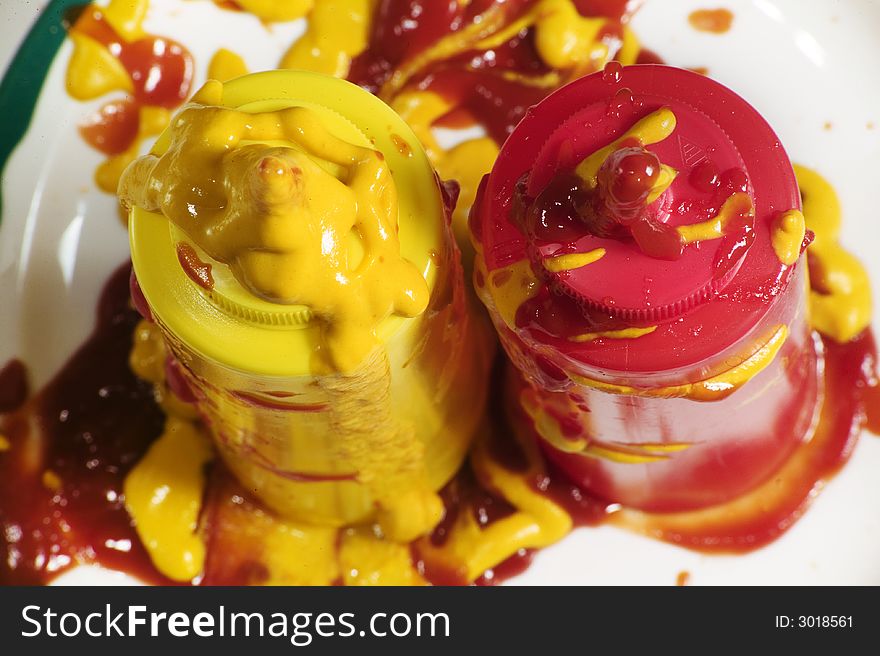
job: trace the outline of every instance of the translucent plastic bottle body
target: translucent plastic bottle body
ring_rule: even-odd
[[[508,406],[512,416],[529,418],[514,429],[539,442],[547,456],[577,484],[610,502],[657,512],[705,507],[736,497],[771,477],[799,442],[809,439],[822,397],[821,360],[807,317],[806,269],[802,252],[808,243],[793,169],[776,135],[756,111],[734,93],[700,75],[664,66],[633,66],[612,75],[596,74],[569,84],[532,109],[505,144],[491,173],[484,179],[469,221],[477,252],[474,283],[490,314],[511,361]]]

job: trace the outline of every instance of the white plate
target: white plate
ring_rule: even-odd
[[[728,0],[722,3],[736,14],[732,31],[720,36],[695,32],[686,21],[689,12],[715,3],[704,0],[648,0],[632,24],[645,45],[676,66],[707,66],[711,76],[734,89],[758,108],[775,128],[793,160],[820,170],[838,188],[845,214],[844,242],[869,266],[873,279],[880,283],[880,223],[876,213],[877,163],[880,159],[880,89],[875,68],[880,58],[880,0],[844,0],[805,3],[801,0]],[[10,159],[2,178],[3,220],[0,229],[0,363],[15,355],[28,363],[35,386],[44,383],[91,330],[97,295],[110,272],[127,258],[127,237],[117,218],[113,198],[96,191],[91,176],[102,157],[82,143],[74,126],[96,103],[75,102],[64,92],[64,73],[72,48],[65,42],[50,69],[30,127]],[[764,549],[743,556],[706,556],[609,527],[578,530],[559,544],[540,553],[529,571],[511,582],[523,584],[673,584],[679,571],[689,571],[693,584],[880,584],[880,440],[865,434],[847,468],[829,483],[805,517],[780,539]],[[227,47],[243,55],[253,71],[272,67],[303,25],[293,23],[266,27],[251,16],[219,10],[208,1],[153,0],[146,29],[182,41],[196,56],[197,86],[204,80],[207,61],[218,47]],[[9,61],[14,48],[39,10],[34,4],[4,3],[0,13],[0,66]],[[81,567],[64,575],[59,582],[110,583],[129,580],[98,569]],[[875,304],[880,307],[879,286],[874,287]]]

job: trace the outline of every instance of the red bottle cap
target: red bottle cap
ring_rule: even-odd
[[[472,212],[472,229],[480,242],[488,273],[528,257],[536,274],[557,296],[571,298],[584,310],[637,326],[689,323],[629,342],[621,363],[595,343],[579,344],[545,335],[540,340],[562,350],[569,357],[607,369],[648,371],[694,363],[729,345],[749,331],[766,312],[768,299],[785,287],[793,268],[781,264],[773,249],[770,237],[772,219],[779,213],[800,207],[800,196],[789,159],[772,129],[754,108],[729,89],[698,73],[666,66],[642,65],[623,68],[613,62],[605,71],[574,81],[531,109],[506,142]],[[676,170],[677,176],[645,212],[652,224],[679,238],[675,228],[712,220],[734,193],[751,205],[755,215],[726,231],[724,237],[683,244],[678,253],[652,254],[636,239],[607,236],[577,221],[546,219],[523,220],[522,198],[533,200],[561,176],[570,175],[584,158],[623,137],[638,121],[667,107],[675,117],[675,128],[663,140],[643,146],[664,165]],[[710,343],[695,346],[693,357],[663,358],[659,338],[692,340],[685,330],[697,326],[708,331]],[[558,255],[593,252],[603,248],[602,257],[585,266],[571,268],[548,265]],[[699,320],[672,322],[689,317],[699,308]],[[739,307],[729,300],[735,295],[742,302]],[[644,349],[646,358],[631,357]]]

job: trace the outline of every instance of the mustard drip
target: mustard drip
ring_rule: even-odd
[[[543,472],[543,462],[534,443],[521,444],[527,455],[529,466],[527,472],[511,472],[493,458],[486,435],[475,443],[471,456],[471,465],[481,485],[497,493],[518,510],[512,514],[481,528],[470,508],[464,508],[460,511],[445,543],[439,547],[433,545],[428,538],[418,542],[420,554],[426,561],[457,573],[470,582],[482,574],[523,549],[543,548],[557,542],[571,531],[573,523],[566,510],[535,489],[534,482]]]
[[[516,314],[519,307],[526,301],[534,297],[541,290],[541,283],[532,270],[531,263],[527,260],[522,260],[506,267],[496,270],[490,276],[486,271],[482,258],[477,258],[476,267],[487,280],[485,287],[477,290],[484,302],[494,309],[511,331],[516,329]]]
[[[582,17],[570,0],[544,0],[536,5],[534,17],[529,17],[535,21],[535,46],[540,56],[549,67],[559,69],[574,67],[582,68],[600,61],[608,61],[608,47],[600,38],[600,31],[608,21],[601,18]]]
[[[246,64],[241,56],[225,48],[221,48],[215,52],[210,61],[208,67],[208,79],[224,82],[246,74],[249,72]]]
[[[547,271],[555,273],[563,272],[581,268],[600,260],[606,253],[605,249],[600,248],[584,253],[575,253],[546,257],[543,260],[543,266]]]
[[[793,265],[800,256],[806,229],[804,215],[798,210],[790,210],[775,217],[771,226],[771,243],[776,254],[782,264],[788,266]]]
[[[743,192],[738,192],[731,195],[724,203],[716,216],[700,223],[689,225],[679,226],[677,230],[685,244],[689,243],[713,240],[723,237],[728,223],[733,219],[739,216],[754,216],[754,207],[750,196]]]
[[[810,322],[815,329],[840,343],[851,341],[869,326],[873,314],[870,280],[864,266],[838,243],[841,221],[841,208],[835,190],[820,174],[806,167],[795,165],[795,171],[803,198],[803,212],[807,228],[814,232],[815,239],[808,249],[810,280],[812,288],[810,295]]]
[[[774,331],[770,337],[756,349],[754,353],[738,365],[718,375],[700,382],[657,388],[639,388],[608,383],[581,376],[568,371],[569,378],[578,384],[597,389],[610,393],[634,396],[664,398],[685,398],[697,401],[716,401],[727,397],[772,363],[788,336],[788,327],[780,324]]]
[[[568,338],[574,342],[588,342],[600,339],[635,339],[652,333],[656,330],[658,326],[640,327],[632,327],[624,329],[587,333]]]
[[[191,405],[180,400],[171,392],[166,383],[165,366],[167,355],[167,348],[160,328],[153,322],[142,320],[135,329],[132,348],[129,358],[129,365],[132,371],[140,378],[154,384],[154,396],[164,412],[168,415],[193,421],[199,418],[197,410]]]
[[[463,253],[466,273],[470,271],[474,253],[470,247],[467,222],[469,211],[475,199],[480,180],[491,170],[499,151],[498,145],[491,138],[481,137],[466,141],[448,150],[442,149],[433,133],[432,126],[439,119],[453,109],[453,104],[439,95],[429,91],[406,91],[399,94],[389,104],[410,126],[423,146],[432,164],[442,179],[459,181],[460,195],[453,213],[453,230]]]
[[[339,529],[315,526],[283,519],[268,513],[246,502],[238,504],[233,497],[223,501],[222,512],[227,523],[234,525],[252,551],[247,554],[248,560],[259,564],[266,574],[262,583],[269,585],[331,585],[341,582],[346,585],[425,585],[425,581],[413,565],[409,545],[392,542],[381,537],[370,527]]]
[[[569,436],[563,433],[558,421],[544,409],[543,404],[546,400],[540,398],[530,389],[524,389],[520,395],[521,406],[533,421],[535,429],[544,440],[561,452],[602,459],[624,464],[644,464],[666,460],[676,453],[689,449],[693,444],[680,442],[627,444],[614,442],[604,442],[585,436]],[[551,402],[562,403],[561,412],[572,415],[584,416],[567,395],[557,395]],[[584,433],[588,431],[587,425]]]
[[[350,144],[329,134],[312,111],[298,107],[256,114],[193,103],[183,109],[170,128],[170,145],[164,154],[153,153],[135,161],[120,181],[119,194],[124,204],[164,214],[213,259],[229,266],[237,281],[254,295],[276,303],[305,305],[323,325],[323,338],[331,365],[340,371],[352,371],[378,344],[374,332],[380,322],[391,314],[413,318],[425,310],[430,292],[420,272],[401,256],[397,230],[397,192],[389,170],[380,152]],[[360,245],[363,254],[356,259],[349,250],[352,239]],[[262,143],[268,141],[288,143],[279,147]],[[208,86],[200,94],[212,94]]]
[[[428,584],[413,565],[409,545],[384,540],[376,536],[374,531],[364,528],[354,528],[343,531],[340,537],[339,561],[343,583],[347,585],[362,586],[422,586]]]
[[[69,36],[73,45],[73,50],[66,74],[66,89],[69,95],[77,100],[84,101],[91,100],[114,91],[132,92],[133,88],[131,80],[125,68],[115,56],[100,43],[72,29]]]
[[[294,42],[282,59],[279,68],[303,69],[342,78],[348,75],[352,59],[366,49],[375,0],[322,0],[317,2],[309,15],[306,31],[301,38]]]
[[[203,569],[205,554],[205,545],[196,531],[205,483],[204,465],[214,457],[210,442],[195,423],[169,416],[163,433],[125,479],[124,488],[126,506],[135,523],[135,527],[153,562],[159,571],[173,580],[188,581],[199,575]]]

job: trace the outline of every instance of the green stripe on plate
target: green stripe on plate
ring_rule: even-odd
[[[53,0],[43,9],[14,56],[0,84],[0,181],[10,155],[21,140],[29,127],[35,107],[50,67],[67,34],[63,24],[65,16],[70,8],[90,4],[81,0]],[[0,187],[0,223],[3,215],[2,187]]]

